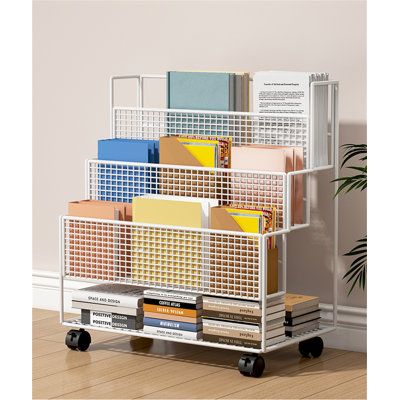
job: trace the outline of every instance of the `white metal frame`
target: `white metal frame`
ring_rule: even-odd
[[[328,165],[317,167],[313,165],[313,150],[312,152],[314,130],[312,117],[308,129],[308,133],[306,169],[284,174],[285,189],[284,223],[280,230],[272,234],[260,235],[253,235],[259,238],[259,252],[260,294],[262,310],[262,340],[261,348],[252,348],[214,343],[198,340],[199,341],[165,337],[147,334],[140,330],[133,331],[122,329],[93,327],[81,324],[79,319],[69,320],[64,319],[64,281],[67,277],[65,252],[68,239],[65,234],[65,224],[72,217],[60,217],[60,323],[66,326],[104,331],[151,338],[169,341],[187,343],[217,348],[222,348],[245,352],[266,353],[317,336],[333,331],[337,326],[337,273],[338,251],[338,198],[334,198],[333,254],[334,253],[332,270],[333,310],[333,324],[292,338],[287,337],[285,341],[271,346],[265,346],[266,318],[267,298],[272,299],[286,291],[287,269],[287,234],[294,230],[308,227],[311,223],[310,209],[311,185],[311,175],[322,170],[333,169],[335,178],[339,177],[339,138],[338,105],[339,85],[338,81],[326,81],[311,83],[311,105],[315,98],[315,88],[320,85],[325,85],[330,88],[330,101],[331,105],[330,114],[331,128],[328,134],[331,140],[331,146],[330,161]],[[281,257],[282,279],[280,292],[267,296],[266,292],[267,280],[267,261],[265,255],[265,238],[271,236],[278,236],[282,238],[281,251]],[[144,80],[149,79],[165,79],[165,75],[130,75],[128,76],[113,76],[110,80],[110,127],[111,137],[115,137],[115,126],[114,113],[116,109],[123,109],[114,106],[114,84],[117,79],[134,79],[138,80],[137,101],[140,107],[123,107],[124,109],[145,112],[154,111],[163,113],[174,112],[182,113],[182,110],[144,109]],[[305,209],[306,213],[305,222],[300,225],[291,225],[291,177],[302,173],[306,180]],[[158,227],[162,229],[177,228],[172,227],[113,221],[114,225]],[[93,160],[88,160],[86,164],[86,191],[90,199],[90,180],[88,176],[91,163],[101,161]],[[246,117],[261,117],[257,113],[225,113],[215,112],[214,114],[236,115]],[[215,232],[226,235],[227,231],[218,231],[206,229],[200,229],[199,233]],[[147,167],[152,164],[130,163],[122,163],[122,164],[143,166]],[[195,113],[210,113],[209,111],[189,110]],[[73,217],[74,220],[90,221],[90,219]],[[334,194],[338,187],[338,181],[333,184]],[[184,230],[190,230],[190,228],[178,228]],[[172,167],[168,166],[158,165],[158,167]],[[183,166],[172,166],[179,169]],[[184,169],[192,169],[185,165]],[[105,222],[102,220],[93,220],[99,222]],[[247,172],[245,171],[235,170],[237,172]],[[109,224],[109,220],[104,220]]]

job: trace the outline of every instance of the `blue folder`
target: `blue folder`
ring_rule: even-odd
[[[131,202],[133,197],[151,193],[157,193],[157,184],[155,172],[151,172],[151,168],[143,166],[138,166],[98,163],[98,195],[100,200],[106,201]],[[118,139],[108,139],[98,141],[98,160],[152,163],[159,163],[159,142],[154,140]]]

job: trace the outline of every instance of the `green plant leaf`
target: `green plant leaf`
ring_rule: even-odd
[[[367,145],[365,144],[346,144],[341,146],[342,148],[346,149],[345,152],[343,156],[343,160],[341,164],[341,168],[350,160],[353,158],[361,155],[360,159],[358,160],[363,161],[367,160]]]
[[[349,296],[358,282],[358,288],[365,289],[366,280],[367,262],[367,236],[356,241],[358,244],[352,248],[349,252],[345,253],[344,256],[356,257],[352,262],[347,272],[344,274],[343,279],[347,279],[346,282],[347,284],[351,284],[348,294]]]

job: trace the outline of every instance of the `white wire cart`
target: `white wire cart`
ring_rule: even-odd
[[[232,137],[232,145],[261,144],[304,147],[304,170],[287,173],[109,161],[91,159],[86,161],[86,199],[131,202],[132,197],[150,193],[218,199],[221,204],[275,205],[278,211],[277,231],[269,234],[259,234],[188,228],[66,216],[60,217],[60,290],[61,298],[60,323],[71,328],[66,339],[73,349],[87,350],[91,340],[86,329],[90,329],[239,351],[245,353],[239,358],[238,368],[243,375],[260,376],[266,366],[261,355],[298,342],[300,354],[319,356],[323,349],[322,335],[335,330],[337,322],[338,198],[333,199],[334,208],[332,284],[333,300],[333,324],[293,337],[288,337],[282,342],[266,347],[266,323],[267,301],[286,293],[287,249],[287,236],[291,231],[309,227],[311,223],[310,211],[312,175],[321,170],[333,169],[333,178],[338,178],[338,81],[315,82],[311,84],[311,111],[315,102],[317,86],[324,85],[329,93],[329,128],[325,138],[329,144],[324,163],[318,151],[316,129],[319,117],[312,112],[310,117],[270,116],[254,113],[144,108],[144,81],[151,79],[165,79],[165,75],[112,76],[110,83],[111,138],[157,139],[166,133],[182,134],[213,134]],[[261,347],[254,348],[152,335],[139,330],[94,327],[82,324],[80,319],[64,319],[64,279],[97,283],[102,282],[126,283],[151,288],[170,289],[224,297],[259,301],[262,309],[261,326]],[[267,295],[268,274],[267,239],[275,235],[279,245],[279,262],[280,276],[278,293]],[[137,81],[137,101],[140,107],[120,107],[114,105],[114,82],[122,79],[133,79]],[[302,198],[304,219],[300,225],[292,220],[293,191],[292,185],[295,178],[300,178],[304,189]],[[336,181],[332,186],[332,195],[338,189]]]

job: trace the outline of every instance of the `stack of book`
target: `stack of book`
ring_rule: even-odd
[[[285,309],[286,313],[285,320],[285,332],[286,336],[292,337],[306,332],[314,330],[319,328],[320,311],[319,308],[319,298],[314,296],[310,296],[295,294],[289,294],[287,293],[285,297]]]
[[[182,339],[197,340],[202,338],[202,322],[201,318],[202,310],[202,296],[198,294],[179,292],[168,290],[148,289],[144,291],[144,324],[143,331],[150,334],[159,335]]]
[[[220,298],[208,296],[203,296],[203,339],[207,341],[225,344],[256,348],[260,348],[262,335],[261,326],[261,320],[262,310],[259,302]],[[266,345],[270,346],[285,340],[285,332],[284,323],[285,313],[284,298],[281,296],[267,303],[266,326]]]
[[[143,288],[122,284],[100,284],[73,291],[72,297],[72,307],[81,310],[81,323],[93,326],[100,327],[137,330],[143,328]]]

